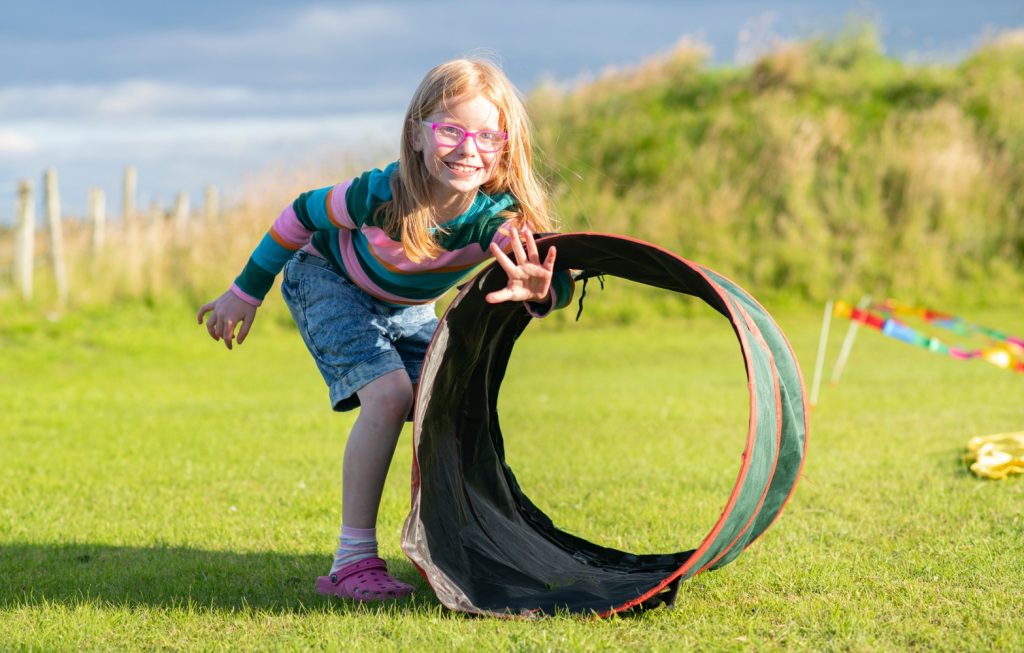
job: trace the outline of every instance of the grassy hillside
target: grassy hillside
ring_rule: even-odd
[[[688,45],[634,69],[613,72],[570,89],[542,88],[532,97],[542,156],[554,185],[564,228],[621,232],[654,241],[735,278],[756,293],[817,300],[867,291],[921,301],[1001,302],[1021,291],[1024,254],[1024,78],[1024,32],[1010,33],[992,41],[958,64],[914,66],[883,55],[870,27],[836,39],[789,44],[745,68],[707,68],[700,49]]]

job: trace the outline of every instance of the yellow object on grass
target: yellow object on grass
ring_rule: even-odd
[[[1014,433],[1002,433],[971,438],[967,445],[968,453],[964,455],[964,462],[971,462],[970,469],[976,476],[993,479],[1003,479],[1012,474],[1024,474],[1024,431]]]

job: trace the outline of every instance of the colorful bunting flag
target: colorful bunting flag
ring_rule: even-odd
[[[971,323],[957,316],[890,300],[884,302],[872,303],[866,307],[857,307],[841,301],[835,303],[833,313],[836,317],[845,318],[877,330],[892,338],[961,360],[981,359],[998,367],[1018,372],[1024,372],[1024,339],[1014,337],[997,330]],[[922,333],[896,317],[915,318],[961,337],[982,336],[988,341],[984,346],[973,348],[954,345],[932,334]]]

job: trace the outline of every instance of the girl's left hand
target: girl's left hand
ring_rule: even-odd
[[[508,276],[508,283],[505,288],[489,293],[484,299],[489,303],[499,303],[509,301],[518,301],[541,302],[548,298],[556,254],[555,246],[550,247],[542,264],[531,230],[523,227],[522,232],[526,242],[525,249],[517,234],[512,239],[512,249],[517,262],[513,262],[494,242],[490,246],[490,251]]]

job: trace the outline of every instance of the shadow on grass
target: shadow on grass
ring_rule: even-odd
[[[282,613],[337,611],[403,611],[436,614],[440,604],[429,587],[407,560],[389,560],[389,570],[399,578],[414,585],[417,593],[411,598],[392,602],[359,604],[353,601],[321,596],[313,590],[316,576],[324,573],[325,555],[293,555],[263,552],[245,553],[203,550],[181,547],[126,547],[92,544],[55,544],[9,543],[0,545],[0,606],[11,607],[58,604],[70,607],[97,603],[118,607],[148,606],[216,611],[253,609]]]
[[[945,449],[939,454],[938,463],[944,463],[948,468],[952,476],[959,479],[968,479],[979,480],[979,477],[974,474],[970,469],[971,462],[964,459],[967,452],[966,448],[961,447],[957,448]]]

